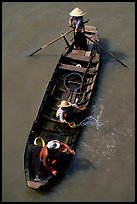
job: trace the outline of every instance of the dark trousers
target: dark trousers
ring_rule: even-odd
[[[87,50],[87,44],[86,35],[85,37],[84,33],[78,32],[74,34],[74,39],[76,48],[78,48],[82,49]]]

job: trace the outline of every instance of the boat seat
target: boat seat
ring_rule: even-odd
[[[91,50],[94,49],[90,47],[90,49],[88,46],[88,50],[90,50],[85,52],[85,56],[90,57],[91,55]]]
[[[85,25],[85,32],[89,33],[87,32],[94,33],[95,33],[97,29],[96,28],[95,26],[91,26]]]
[[[62,63],[60,63],[58,68],[61,69],[67,70],[70,71],[76,71],[81,73],[85,73],[86,69],[85,67],[81,67],[73,65],[66,64]]]
[[[72,65],[60,63],[58,67],[60,69],[62,69],[70,71],[70,72],[75,71],[76,73],[76,71],[80,73],[84,73],[83,74],[87,71],[87,68],[83,67],[79,67]],[[85,74],[94,75],[94,72],[98,71],[93,67],[94,68],[90,68],[88,72]]]
[[[80,55],[84,56],[86,51],[81,49],[74,49],[71,51],[73,54]]]
[[[70,53],[66,55],[66,57],[71,59],[79,61],[90,62],[92,57],[93,56],[88,56],[76,54],[72,52],[70,52]]]

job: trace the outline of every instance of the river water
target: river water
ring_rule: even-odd
[[[133,2],[31,2],[3,2],[2,5],[2,202],[65,202],[69,201],[79,202],[83,201],[88,202],[111,202],[115,201],[126,202],[131,202],[135,200],[135,3]],[[96,26],[99,32],[101,45],[106,49],[113,53],[114,56],[130,68],[126,68],[105,52],[101,50],[102,60],[102,68],[99,77],[96,94],[93,100],[92,115],[89,113],[89,120],[86,121],[83,132],[76,150],[76,155],[72,160],[71,165],[62,181],[46,192],[41,193],[26,187],[24,172],[24,150],[28,135],[36,116],[47,85],[51,77],[57,62],[66,45],[63,39],[60,40],[37,53],[32,57],[27,56],[33,52],[59,36],[63,30],[64,33],[69,30],[68,23],[69,13],[77,6],[86,13],[84,19],[89,19],[88,24]],[[70,33],[67,37],[68,41],[73,37]]]

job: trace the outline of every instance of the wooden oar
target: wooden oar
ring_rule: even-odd
[[[57,41],[66,35],[72,32],[73,30],[74,29],[70,30],[67,32],[63,34],[57,38],[51,41],[42,47],[37,50],[28,56],[32,56],[33,55],[42,49],[48,46],[49,45],[50,45]]]
[[[35,51],[31,54],[28,56],[31,56],[35,54],[35,53],[48,46],[49,45],[53,44],[55,42],[65,36],[73,31],[75,29],[71,29],[73,30],[70,30],[63,34],[57,38],[48,43],[42,47]],[[89,19],[84,22],[83,23],[81,26],[82,26],[89,21]]]
[[[64,39],[66,43],[68,48],[70,47],[70,46],[65,36],[63,36]],[[60,34],[63,35],[63,32]]]
[[[99,46],[99,47],[112,57],[118,62],[120,63],[127,68],[129,67],[126,65],[118,59],[109,51],[108,51],[103,47],[99,44],[98,44],[90,38],[87,36],[85,37],[88,39]]]

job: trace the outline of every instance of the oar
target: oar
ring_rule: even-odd
[[[108,51],[99,44],[97,44],[99,47],[112,57],[118,62],[120,63],[127,68],[128,68],[127,65],[126,65],[118,59],[109,51]],[[91,41],[96,44],[96,42],[95,42],[90,38],[87,36],[85,37]]]
[[[34,52],[33,53],[28,56],[31,56],[35,54],[35,53],[48,46],[49,45],[53,44],[55,42],[65,36],[73,31],[75,29],[71,29],[73,30],[70,30],[63,34],[57,38],[48,43]],[[83,23],[81,26],[82,26],[89,21],[89,19],[84,22]]]
[[[74,29],[70,30],[67,32],[63,34],[57,38],[51,41],[42,47],[37,50],[28,56],[32,56],[33,55],[42,49],[48,46],[49,45],[50,45],[57,41],[66,35],[72,32],[73,30]]]
[[[64,39],[66,43],[68,48],[70,47],[70,46],[65,36],[63,36]],[[63,35],[63,32],[60,34]]]

